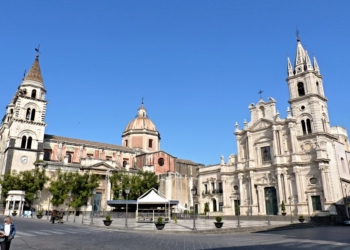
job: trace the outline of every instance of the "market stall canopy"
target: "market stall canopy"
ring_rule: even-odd
[[[161,194],[154,189],[152,187],[152,189],[148,191],[148,195],[146,192],[146,195],[142,196],[138,199],[138,203],[141,204],[160,204],[169,203],[169,200],[165,199],[164,195]]]

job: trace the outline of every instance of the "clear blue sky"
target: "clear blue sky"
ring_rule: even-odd
[[[296,48],[296,26],[299,30],[302,43],[311,56],[316,55],[323,77],[326,94],[329,100],[329,110],[331,125],[339,125],[350,128],[349,96],[350,88],[349,76],[350,60],[350,1],[180,1],[87,1],[42,1],[12,1],[0,2],[0,105],[3,113],[21,81],[24,70],[30,68],[35,57],[34,49],[40,41],[42,51],[40,62],[49,101],[46,118],[47,126],[46,133],[70,137],[117,144],[121,144],[121,135],[128,122],[134,118],[143,96],[149,117],[154,121],[162,136],[161,148],[175,156],[206,164],[219,163],[221,153],[226,157],[236,152],[236,142],[233,134],[235,121],[242,127],[243,120],[250,118],[248,105],[259,100],[258,90],[263,89],[263,98],[274,97],[282,118],[286,116],[288,93],[286,80],[287,54],[294,63]]]

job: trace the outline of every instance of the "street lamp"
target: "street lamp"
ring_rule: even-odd
[[[68,210],[70,205],[68,202],[67,207],[67,213],[66,222],[68,222],[68,218],[69,212]],[[71,189],[68,193],[68,199],[70,200],[72,194]]]
[[[128,187],[127,186],[125,190],[126,196],[126,209],[125,224],[125,228],[128,228],[127,218],[128,216],[128,196],[130,192],[130,188]]]
[[[33,218],[34,210],[33,212],[33,207],[31,209],[31,218]],[[34,196],[33,204],[33,206],[35,201],[36,197],[36,194],[34,194],[33,198]]]
[[[237,212],[236,210],[237,214],[237,227],[241,227],[240,222],[240,205],[237,205],[237,210],[236,208]]]
[[[195,201],[194,201],[196,194],[197,196],[197,191],[196,187],[193,187],[191,190],[191,192],[193,196],[193,226],[192,230],[197,230],[195,224]]]
[[[291,223],[293,223],[292,210],[291,209],[292,197],[289,197],[288,200],[289,200],[290,208],[291,219]]]
[[[94,225],[93,221],[93,217],[94,205],[94,197],[96,193],[96,189],[94,188],[92,192],[93,196],[92,197],[92,205],[91,216],[91,220],[90,225]]]
[[[268,225],[271,225],[269,213],[269,195],[268,197],[269,193],[268,192],[266,197],[265,197],[267,205],[266,207],[267,209],[268,221]]]
[[[306,200],[308,212],[308,219],[309,223],[311,218],[310,217],[309,203],[309,199],[308,196],[307,196]]]
[[[47,219],[49,219],[50,209],[50,204],[51,192],[48,192],[49,198],[48,210],[47,215]]]

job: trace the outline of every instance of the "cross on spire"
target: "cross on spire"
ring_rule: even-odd
[[[39,43],[37,48],[35,48],[35,50],[37,53],[37,55],[41,53],[40,50],[40,43]]]
[[[298,28],[296,28],[296,31],[297,41],[300,41],[299,32]]]
[[[258,93],[260,94],[260,99],[262,99],[262,95],[263,91],[261,89]]]

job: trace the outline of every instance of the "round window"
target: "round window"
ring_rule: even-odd
[[[158,160],[158,164],[161,166],[165,165],[164,164],[164,158],[159,158]]]
[[[305,108],[305,106],[301,106],[301,110],[304,110]]]
[[[313,177],[311,178],[310,179],[310,183],[313,184],[317,184],[318,180],[317,178]]]
[[[237,185],[234,185],[233,189],[237,191],[239,188]]]

